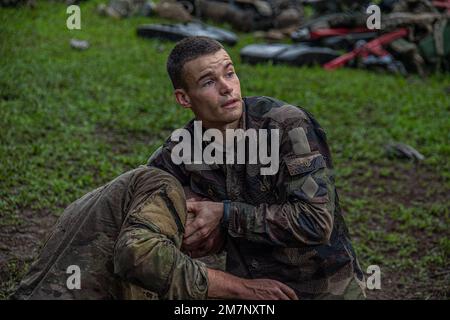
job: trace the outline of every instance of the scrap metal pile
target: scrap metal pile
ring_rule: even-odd
[[[447,23],[450,15],[450,1],[403,0],[397,1],[391,0],[380,2],[381,16],[381,22],[380,29],[369,30],[366,25],[369,15],[365,13],[368,3],[360,2],[361,6],[350,11],[329,12],[312,19],[305,23],[295,32],[290,35],[294,41],[317,45],[346,52],[337,58],[331,59],[322,65],[327,69],[334,69],[344,66],[350,66],[373,69],[382,69],[403,74],[414,72],[424,75],[429,72],[436,71],[450,71],[450,25]]]
[[[252,32],[258,38],[262,38],[270,42],[263,44],[259,43],[246,46],[240,51],[243,62],[258,63],[269,61],[273,63],[289,63],[297,66],[319,64],[329,70],[345,66],[381,70],[402,74],[415,73],[422,75],[437,71],[450,71],[450,26],[447,22],[450,16],[450,1],[406,0],[384,0],[378,3],[381,12],[380,26],[376,29],[368,29],[367,22],[370,16],[366,11],[371,2],[363,0],[354,1],[340,0],[163,0],[151,7],[149,11],[162,17],[177,20],[185,24],[142,25],[138,30],[140,36],[164,38],[175,40],[191,35],[206,35],[234,46],[239,37],[229,31],[209,26],[202,22],[210,21],[227,24],[237,31],[244,32]]]

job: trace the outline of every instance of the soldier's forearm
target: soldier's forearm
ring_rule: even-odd
[[[227,273],[217,270],[207,268],[208,278],[208,298],[215,299],[237,299],[241,298],[242,292],[243,287],[241,283],[242,279]]]
[[[233,237],[242,237],[251,241],[284,246],[314,245],[328,242],[333,226],[333,219],[328,209],[326,204],[314,205],[299,202],[293,203],[288,202],[274,205],[262,204],[258,206],[240,202],[234,202],[230,204],[229,220],[227,225],[229,234]]]

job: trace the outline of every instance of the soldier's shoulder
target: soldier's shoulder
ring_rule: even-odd
[[[172,137],[174,133],[178,130],[186,130],[191,133],[193,132],[193,127],[194,119],[190,121],[183,127],[179,128],[175,128],[165,139],[162,145],[157,148],[152,154],[147,161],[147,165],[150,165],[160,157],[164,154],[170,153],[172,150],[179,142],[176,138],[175,141]]]
[[[248,97],[244,98],[245,103],[247,107],[247,111],[252,117],[266,118],[270,119],[279,123],[283,123],[287,121],[308,120],[309,116],[307,112],[302,108],[285,102],[272,97],[264,96],[256,96],[254,97]]]

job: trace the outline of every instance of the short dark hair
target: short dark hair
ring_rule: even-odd
[[[184,81],[183,72],[183,68],[186,63],[201,56],[212,54],[224,48],[219,42],[210,38],[203,36],[192,36],[194,37],[189,37],[182,40],[177,43],[170,53],[167,62],[167,71],[172,82],[174,89],[187,88],[187,85]]]

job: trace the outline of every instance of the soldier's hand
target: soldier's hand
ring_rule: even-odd
[[[243,286],[243,290],[240,290],[238,299],[251,300],[299,300],[296,294],[293,289],[282,283],[278,281],[270,279],[243,279],[242,282]]]
[[[209,283],[208,294],[208,298],[253,300],[298,300],[296,293],[288,286],[278,281],[270,279],[247,279],[238,277],[222,271],[209,268],[207,268]]]
[[[183,188],[185,195],[186,200],[187,202],[196,201],[209,201],[210,199],[204,197],[192,191],[190,187],[186,186],[183,187]]]
[[[213,254],[219,253],[222,249],[224,245],[225,238],[219,225],[209,236],[207,240],[197,248],[193,250],[187,250],[183,243],[181,250],[185,252],[193,258],[197,258],[202,257]]]
[[[193,214],[193,219],[187,219],[183,244],[188,251],[194,251],[200,248],[207,240],[215,229],[219,227],[223,214],[223,203],[219,202],[205,201],[200,202],[196,201],[187,201],[187,209],[189,213]]]

